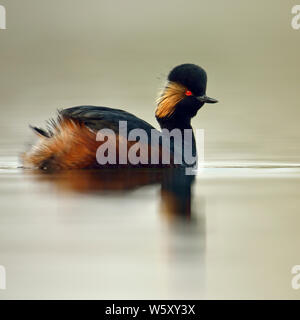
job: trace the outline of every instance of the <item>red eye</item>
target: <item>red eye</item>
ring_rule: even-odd
[[[192,94],[192,92],[188,90],[185,92],[186,97],[187,96],[191,96]]]

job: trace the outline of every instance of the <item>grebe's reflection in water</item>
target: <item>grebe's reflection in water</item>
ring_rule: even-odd
[[[52,279],[59,275],[63,277],[60,285],[65,288],[72,286],[66,279],[84,279],[86,288],[83,294],[98,298],[165,298],[170,297],[180,299],[192,297],[202,299],[205,290],[206,246],[206,226],[203,207],[203,198],[199,196],[199,185],[193,184],[194,176],[185,176],[185,170],[171,169],[129,169],[123,168],[93,171],[85,170],[74,170],[50,173],[25,170],[32,194],[36,203],[32,202],[33,210],[30,214],[33,218],[33,230],[34,243],[39,243],[43,257],[46,257],[47,266],[54,262],[55,268],[47,267]],[[42,225],[42,230],[38,235],[34,234]],[[48,248],[52,251],[50,255],[46,255]],[[41,222],[37,229],[36,221]],[[195,191],[198,195],[192,199]],[[60,273],[56,273],[59,267]]]
[[[180,168],[166,169],[135,169],[121,168],[119,169],[87,170],[71,170],[56,172],[34,172],[34,179],[43,182],[48,182],[60,191],[64,192],[89,193],[94,195],[107,193],[114,194],[122,194],[125,196],[129,192],[148,185],[161,185],[161,211],[170,218],[174,217],[183,218],[188,221],[191,217],[192,187],[194,180],[194,176],[186,175],[185,170]]]

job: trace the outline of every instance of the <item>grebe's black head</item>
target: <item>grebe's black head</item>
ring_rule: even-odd
[[[207,96],[206,95],[207,76],[205,70],[198,66],[193,64],[182,64],[172,69],[168,76],[168,82],[158,99],[158,105],[156,111],[156,115],[157,119],[167,121],[173,119],[189,119],[195,116],[200,108],[206,103],[215,103],[219,101]]]

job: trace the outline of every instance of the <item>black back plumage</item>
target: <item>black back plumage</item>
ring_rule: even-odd
[[[117,134],[119,131],[119,121],[127,121],[127,130],[130,131],[134,129],[143,129],[149,134],[154,127],[145,121],[130,113],[123,110],[100,106],[92,106],[88,105],[86,106],[80,106],[64,109],[60,111],[61,116],[72,119],[77,120],[83,123],[92,130],[97,131],[106,128],[114,130]]]

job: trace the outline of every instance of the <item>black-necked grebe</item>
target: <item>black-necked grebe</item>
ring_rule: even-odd
[[[24,166],[45,169],[73,169],[94,168],[125,165],[126,161],[121,163],[118,156],[122,147],[128,149],[138,142],[127,139],[127,135],[121,134],[119,124],[126,122],[127,132],[136,129],[143,129],[149,136],[153,130],[157,132],[150,124],[132,114],[122,110],[105,107],[87,106],[80,106],[60,110],[57,121],[51,120],[47,130],[35,127],[31,127],[39,137],[38,143],[23,155]],[[191,129],[191,119],[205,103],[216,103],[217,100],[207,97],[206,92],[207,76],[205,70],[195,64],[183,64],[174,68],[169,74],[167,83],[157,101],[155,116],[161,128],[170,130],[178,129],[182,132],[186,129]],[[98,148],[105,142],[97,140],[97,131],[107,129],[114,133],[117,141],[110,147],[115,148],[117,156],[113,163],[100,164],[96,156]],[[146,153],[147,160],[140,155],[141,159],[139,163],[128,163],[128,166],[151,167],[151,148],[149,140],[145,147],[150,151]],[[153,166],[160,166],[160,163]],[[194,136],[192,144],[194,145]]]

